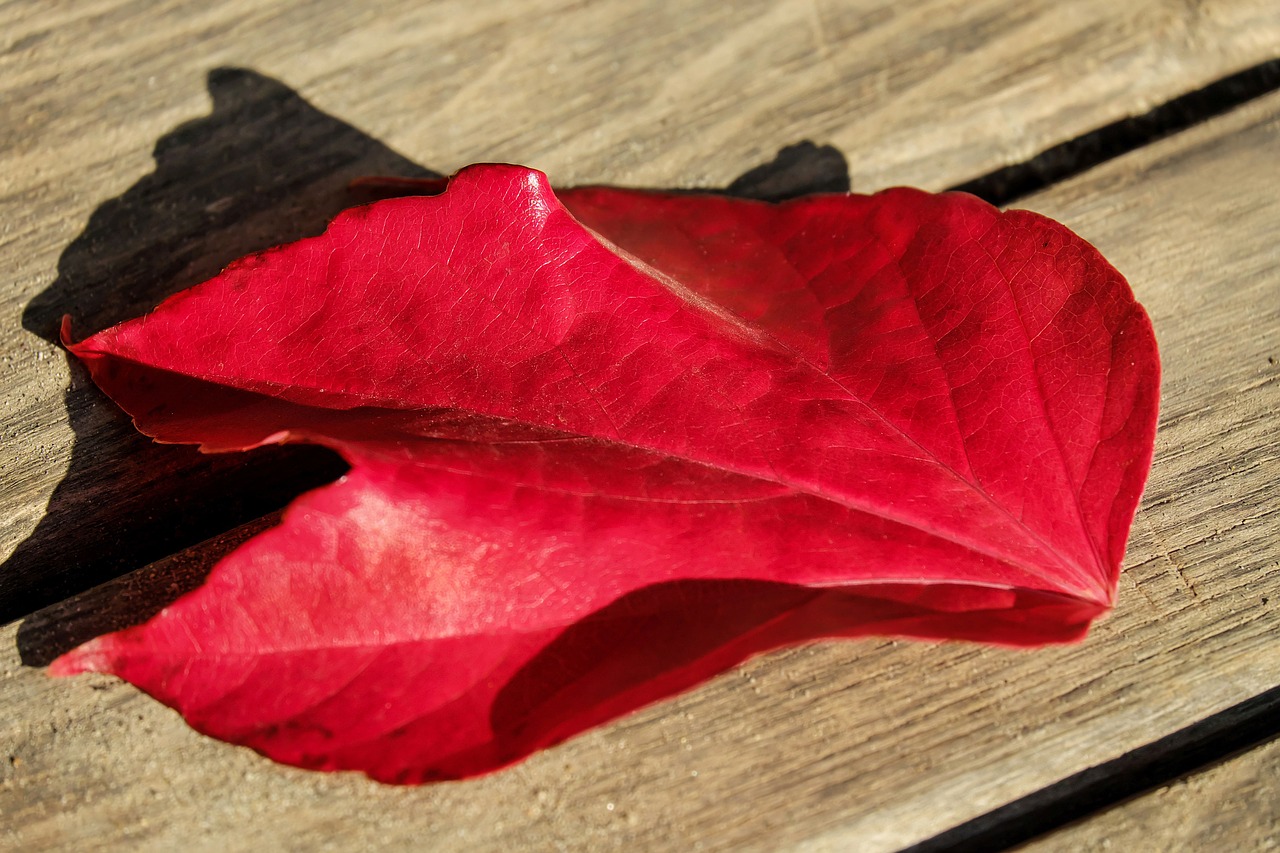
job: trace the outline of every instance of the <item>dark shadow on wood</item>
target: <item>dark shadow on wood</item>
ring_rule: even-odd
[[[984,853],[988,851],[1004,851],[1182,777],[1280,737],[1280,686],[1119,757],[1074,775],[902,851],[906,853]]]
[[[1071,178],[1107,161],[1208,120],[1280,88],[1280,59],[1273,59],[1224,78],[1198,90],[1183,95],[1156,107],[1142,115],[1123,119],[1045,150],[1029,160],[1011,165],[951,188],[975,195],[997,206],[1004,206],[1061,181]]]
[[[96,637],[144,622],[182,595],[199,587],[219,560],[251,537],[277,523],[280,515],[278,511],[170,557],[119,577],[31,614],[18,626],[17,645],[22,663],[28,666],[46,666],[59,656]]]
[[[94,212],[82,233],[60,255],[57,280],[28,305],[22,318],[26,330],[55,341],[61,315],[71,314],[79,337],[150,310],[166,296],[216,274],[226,263],[251,252],[321,232],[334,215],[351,203],[345,188],[351,178],[373,172],[417,176],[433,174],[359,131],[313,107],[285,85],[251,71],[229,68],[212,71],[207,80],[213,106],[210,114],[182,124],[156,142],[154,171]],[[66,394],[68,417],[76,439],[65,477],[52,494],[43,520],[0,568],[0,624],[23,615],[280,508],[300,492],[332,480],[346,468],[334,453],[315,447],[270,448],[250,454],[203,456],[190,447],[156,445],[135,431],[127,419],[88,382],[84,371],[73,361],[73,380]]]
[[[726,195],[770,201],[781,201],[815,193],[850,192],[851,184],[847,161],[843,154],[832,146],[819,146],[810,141],[804,141],[781,149],[772,161],[752,169],[737,178],[723,191]]]

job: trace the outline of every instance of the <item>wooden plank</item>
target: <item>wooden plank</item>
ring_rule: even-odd
[[[1243,851],[1280,848],[1280,741],[1272,741],[1202,772],[1192,774],[1079,823],[1018,848],[1023,853],[1052,853],[1059,850],[1074,853],[1109,850],[1200,850]]]
[[[98,0],[56,5],[29,0],[0,6],[0,253],[4,406],[0,413],[0,619],[11,618],[276,507],[301,488],[332,478],[340,466],[329,456],[266,452],[251,458],[202,459],[186,448],[159,448],[144,441],[69,367],[51,339],[59,316],[70,311],[84,333],[135,314],[245,252],[314,232],[347,201],[345,182],[362,173],[453,169],[472,160],[509,160],[542,166],[559,182],[719,185],[805,137],[848,152],[853,186],[867,190],[898,182],[944,188],[1268,58],[1280,47],[1280,25],[1271,0],[1221,0],[1210,8],[1166,0],[1051,2],[915,0],[906,3],[755,0],[733,4],[526,2],[388,0],[379,4]]]
[[[11,754],[0,766],[0,812],[8,816],[5,841],[27,850],[62,844],[238,849],[335,847],[603,849],[893,850],[922,840],[1280,685],[1280,471],[1273,415],[1279,408],[1280,251],[1273,234],[1280,217],[1280,94],[1116,161],[1032,199],[1028,206],[1053,214],[1092,240],[1128,275],[1155,322],[1166,370],[1157,460],[1132,540],[1118,608],[1082,645],[1029,652],[962,645],[875,641],[820,644],[773,654],[750,663],[702,688],[540,754],[514,769],[473,781],[408,789],[380,786],[351,775],[305,773],[193,734],[170,711],[105,676],[55,682],[20,664],[12,648],[16,625],[3,633],[0,738]],[[30,655],[59,638],[33,619],[23,642]]]

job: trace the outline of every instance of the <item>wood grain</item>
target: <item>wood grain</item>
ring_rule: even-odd
[[[354,776],[300,772],[194,734],[173,713],[106,676],[54,681],[17,661],[14,625],[3,634],[0,740],[10,751],[0,766],[0,810],[8,819],[0,837],[16,850],[58,846],[211,849],[602,849],[893,850],[924,839],[1280,685],[1280,470],[1273,413],[1280,409],[1280,250],[1273,236],[1280,213],[1280,94],[1112,162],[1027,202],[1090,238],[1125,273],[1154,319],[1165,366],[1163,411],[1155,466],[1129,550],[1119,607],[1082,645],[1025,652],[952,644],[847,641],[799,648],[760,658],[691,693],[575,739],[506,772],[464,783],[408,789],[379,786]],[[181,558],[198,564],[206,555],[198,551]]]
[[[1144,850],[1262,851],[1280,849],[1280,741],[1272,741],[1206,770],[1188,776],[1058,832],[1017,848],[1022,853],[1036,853]]]
[[[322,452],[264,452],[251,458],[201,458],[187,448],[155,447],[136,435],[51,342],[58,317],[70,311],[81,334],[134,315],[251,250],[316,232],[348,200],[343,187],[355,174],[453,170],[471,161],[506,160],[538,165],[562,183],[601,182],[641,185],[721,185],[805,137],[845,151],[854,188],[870,190],[898,182],[942,189],[1280,53],[1280,22],[1271,0],[1021,2],[757,0],[727,4],[571,2],[567,0],[344,3],[157,2],[102,0],[53,5],[29,0],[0,6],[0,313],[0,472],[0,621],[22,614],[275,508],[299,490],[334,477],[341,466]]]

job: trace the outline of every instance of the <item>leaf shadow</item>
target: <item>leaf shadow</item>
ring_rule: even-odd
[[[242,255],[322,232],[333,215],[359,201],[347,188],[359,176],[440,177],[359,130],[314,107],[284,84],[248,69],[219,67],[207,75],[212,112],[176,127],[156,141],[154,171],[94,211],[84,229],[60,255],[57,279],[26,306],[23,328],[54,341],[62,314],[71,314],[78,338],[148,311],[167,296],[210,277]],[[217,548],[200,549],[205,564],[187,568],[180,584],[164,571],[138,572],[107,587],[129,595],[90,595],[93,607],[73,596],[278,510],[303,491],[330,482],[346,469],[335,453],[311,446],[268,447],[250,454],[204,455],[187,446],[157,445],[135,431],[125,416],[103,399],[78,363],[71,360],[72,381],[64,400],[75,439],[67,470],[37,527],[0,566],[0,624],[32,614],[19,628],[18,646],[24,664],[39,666],[94,636],[140,622],[201,581],[220,554]],[[781,149],[773,160],[747,171],[719,193],[769,200],[850,189],[847,162],[837,149],[805,141]]]
[[[351,204],[345,187],[351,178],[374,171],[426,177],[433,174],[352,127],[320,111],[283,84],[249,70],[220,67],[207,76],[213,111],[164,134],[154,147],[155,169],[119,196],[101,204],[59,258],[57,279],[25,307],[22,325],[33,334],[56,342],[61,315],[70,314],[79,337],[148,311],[167,296],[210,277],[239,256],[321,232],[332,217]],[[74,444],[65,475],[51,495],[43,519],[0,567],[0,624],[9,621],[281,507],[301,491],[334,480],[345,468],[335,454],[317,447],[279,447],[244,456],[202,455],[190,447],[157,445],[138,433],[120,411],[106,404],[77,361],[71,359],[72,382],[64,397]]]

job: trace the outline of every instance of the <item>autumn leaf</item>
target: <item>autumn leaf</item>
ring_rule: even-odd
[[[1112,605],[1125,542],[1151,459],[1160,373],[1151,325],[1121,276],[1089,245],[1062,226],[1028,211],[1001,212],[970,196],[895,189],[872,196],[820,195],[780,204],[602,188],[553,192],[538,171],[490,164],[462,170],[439,196],[394,199],[344,212],[323,235],[247,258],[143,317],[67,346],[148,436],[224,452],[291,440],[334,447],[352,466],[340,481],[297,499],[280,523],[220,561],[205,584],[141,625],[91,641],[54,662],[52,672],[113,671],[177,710],[198,730],[301,767],[361,770],[379,780],[407,783],[480,774],[705,679],[760,651],[817,638],[880,634],[1030,645],[1075,640]]]

